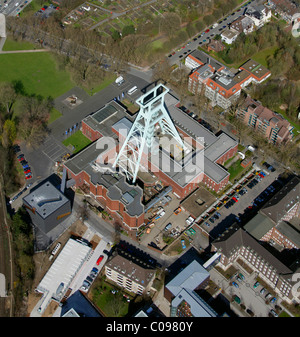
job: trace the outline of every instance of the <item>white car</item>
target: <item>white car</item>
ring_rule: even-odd
[[[193,223],[194,222],[194,218],[191,216],[189,216],[186,220],[186,224],[189,225]]]

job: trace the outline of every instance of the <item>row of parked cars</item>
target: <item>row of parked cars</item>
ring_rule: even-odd
[[[82,287],[81,285],[81,290],[87,292],[92,283],[97,276],[99,272],[99,270],[95,267],[93,267],[90,273],[83,282]]]
[[[32,173],[28,163],[25,158],[24,154],[21,154],[17,155],[17,157],[18,160],[22,166],[22,167],[24,171],[26,181],[27,180],[32,178]],[[14,145],[13,149],[16,154],[18,154],[21,150],[19,145]]]
[[[202,118],[198,118],[198,116],[194,113],[190,111],[190,110],[183,106],[181,106],[180,109],[194,119],[199,122],[199,123],[210,131],[213,131],[212,128],[209,123],[208,123],[204,120]]]
[[[32,184],[33,183],[30,183],[25,187],[16,195],[9,201],[9,204],[11,204],[11,203],[19,198]]]

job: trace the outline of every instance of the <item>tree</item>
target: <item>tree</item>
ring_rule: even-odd
[[[135,33],[135,29],[134,25],[126,25],[122,30],[122,37],[124,37],[128,35],[133,34]]]
[[[175,36],[175,34],[180,27],[181,23],[181,21],[179,15],[175,13],[169,12],[165,14],[164,15],[160,21],[160,30],[168,35],[169,38],[171,38]]]
[[[5,120],[3,127],[2,135],[0,136],[1,138],[2,144],[4,148],[7,148],[12,145],[17,135],[17,128],[14,120],[6,119],[8,120]]]
[[[13,84],[11,83],[5,83],[0,85],[0,102],[5,106],[7,114],[10,114],[12,110],[12,107],[16,99],[17,95]]]
[[[24,97],[22,100],[22,104],[23,112],[21,116],[22,120],[22,126],[19,130],[19,133],[22,139],[26,141],[29,145],[34,146],[39,145],[45,138],[48,133],[47,122],[52,104],[52,99],[43,99],[40,97],[36,97]]]

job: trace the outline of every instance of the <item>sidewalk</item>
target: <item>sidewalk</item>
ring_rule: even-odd
[[[164,287],[162,287],[158,293],[156,293],[153,299],[153,303],[157,306],[166,317],[170,317],[170,307],[171,307],[169,302],[164,298]]]

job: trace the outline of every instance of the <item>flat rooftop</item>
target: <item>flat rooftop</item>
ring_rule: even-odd
[[[269,69],[268,69],[259,63],[251,59],[239,67],[243,69],[244,69],[255,76],[259,78],[263,77],[264,76],[270,72]]]
[[[196,218],[199,216],[211,206],[211,205],[218,199],[214,196],[208,191],[203,187],[199,187],[199,188],[186,198],[181,204],[182,207],[193,216]]]
[[[77,272],[80,268],[87,258],[92,248],[75,239],[70,238],[49,269],[35,290],[43,294],[44,298],[40,307],[42,312],[44,311],[52,298],[55,298],[60,301],[67,290],[71,282],[75,277]]]
[[[105,137],[103,137],[89,145],[89,146],[79,153],[65,162],[64,166],[76,175],[83,171],[85,171],[90,177],[91,182],[96,186],[99,185],[103,186],[108,190],[107,194],[110,199],[121,201],[124,205],[129,215],[134,216],[140,216],[144,211],[144,207],[142,203],[143,192],[141,188],[138,186],[131,185],[127,183],[124,175],[115,171],[110,165],[105,165],[102,161],[102,155],[105,155],[109,149],[113,149],[116,145],[113,141],[109,140]]]
[[[124,117],[127,116],[130,118],[125,109],[115,101],[111,101],[105,105],[105,106],[93,113],[84,118],[82,121],[95,131],[97,131],[104,136],[113,136],[112,127],[117,122]]]
[[[50,214],[54,212],[70,200],[58,189],[50,182],[48,181],[43,184],[34,190],[29,194],[22,199],[43,218],[47,218]]]

